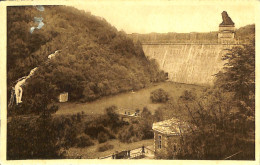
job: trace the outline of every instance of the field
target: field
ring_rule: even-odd
[[[108,150],[104,152],[98,152],[97,149],[99,146],[104,144],[105,143],[100,144],[96,144],[93,146],[92,146],[85,148],[70,148],[67,152],[67,157],[76,158],[74,157],[81,156],[82,159],[91,159],[95,158],[104,157],[110,155],[111,155],[117,151],[119,152],[125,150],[130,150],[144,146],[149,146],[153,145],[154,140],[152,139],[148,139],[150,140],[144,140],[136,142],[130,143],[123,143],[118,140],[110,140],[109,143],[110,144],[114,146],[114,148],[110,150]]]
[[[153,84],[153,85],[144,89],[138,90],[140,91],[135,91],[124,93],[119,94],[114,96],[105,97],[98,100],[92,102],[82,103],[69,102],[65,103],[59,103],[59,110],[55,113],[58,115],[68,115],[77,113],[82,111],[86,114],[90,115],[94,115],[103,114],[105,108],[114,105],[118,107],[119,113],[123,113],[126,110],[134,110],[138,109],[142,110],[144,106],[145,107],[147,107],[152,113],[162,104],[156,104],[151,102],[150,99],[150,93],[156,89],[161,88],[168,92],[170,96],[176,99],[182,94],[184,90],[201,89],[204,87],[193,85],[176,83],[172,82],[163,82],[161,83]]]

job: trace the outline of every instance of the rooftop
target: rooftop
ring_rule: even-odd
[[[168,135],[180,135],[182,133],[186,133],[188,132],[190,128],[189,124],[176,118],[173,118],[171,119],[159,122],[153,123],[153,125],[152,129],[161,133]]]

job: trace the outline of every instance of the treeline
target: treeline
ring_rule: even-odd
[[[147,42],[152,42],[171,43],[217,43],[218,41],[218,32],[200,33],[195,33],[197,32],[191,33],[176,33],[171,32],[167,33],[156,33],[142,34],[132,33],[134,34],[129,34],[129,37],[133,38],[134,41]]]
[[[254,36],[255,34],[255,24],[250,24],[252,25],[247,25],[236,30],[236,34],[235,32],[236,36],[235,37],[242,43],[250,43],[250,42]]]
[[[11,88],[15,85],[15,81],[20,78],[29,74],[30,70],[37,66],[37,70],[32,78],[28,79],[23,89],[23,102],[19,112],[23,113],[28,112],[38,112],[38,104],[55,102],[59,93],[64,92],[69,92],[69,101],[79,101],[83,102],[95,100],[103,96],[113,95],[121,92],[143,88],[153,82],[163,81],[165,77],[163,72],[159,70],[155,61],[151,61],[146,58],[141,47],[140,43],[135,43],[122,31],[118,32],[115,27],[112,26],[103,19],[98,18],[90,14],[71,7],[61,6],[44,6],[45,10],[41,13],[31,6],[25,7],[7,7],[8,21],[8,35],[7,60],[8,98],[10,98]],[[43,17],[44,26],[40,29],[36,29],[32,34],[29,31],[30,27],[34,25],[33,18],[39,15]],[[56,50],[60,50],[54,58],[48,59],[48,55],[53,54]]]
[[[135,42],[139,41],[143,43],[147,42],[151,42],[172,43],[210,43],[214,44],[218,43],[218,32],[216,31],[212,31],[214,32],[202,33],[195,32],[189,33],[176,33],[172,32],[166,33],[157,33],[141,34],[135,33],[129,34],[127,35],[135,41]],[[246,43],[250,42],[250,37],[251,39],[255,32],[255,26],[253,23],[252,25],[248,25],[240,28],[235,31],[235,38],[241,43]]]

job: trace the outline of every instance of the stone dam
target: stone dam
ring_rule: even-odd
[[[213,85],[214,79],[214,74],[218,73],[222,69],[225,62],[222,60],[222,56],[230,50],[234,46],[237,44],[192,44],[184,43],[186,44],[168,43],[141,43],[145,54],[149,59],[155,59],[159,65],[160,69],[161,69],[168,73],[168,77],[170,81],[182,83],[202,85]]]
[[[159,34],[143,35],[133,34],[132,37],[134,40],[138,40],[142,43],[143,50],[146,56],[151,59],[155,59],[158,63],[160,68],[161,69],[168,73],[168,77],[170,81],[181,83],[193,84],[202,85],[213,85],[215,77],[214,75],[223,69],[223,67],[226,62],[222,60],[223,55],[227,53],[232,47],[240,45],[239,44],[235,37],[235,25],[231,18],[228,15],[226,11],[222,11],[222,18],[223,22],[219,26],[219,31],[215,33],[207,33],[203,34],[195,33],[190,33],[180,34],[176,33],[170,34]],[[160,39],[165,39],[170,42],[160,42]]]

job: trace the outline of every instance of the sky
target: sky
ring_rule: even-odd
[[[90,14],[105,18],[108,22],[119,30],[123,30],[127,33],[148,33],[155,32],[159,33],[176,32],[202,32],[217,31],[219,25],[222,21],[222,17],[221,15],[222,11],[226,11],[235,24],[236,28],[255,23],[255,10],[253,5],[248,3],[238,4],[239,3],[215,4],[210,3],[190,4],[177,3],[166,1],[152,1],[151,3],[146,1],[127,2],[123,1],[107,2],[103,1],[99,2],[95,1],[91,1],[83,4],[75,4],[73,6],[79,9],[92,12]]]

